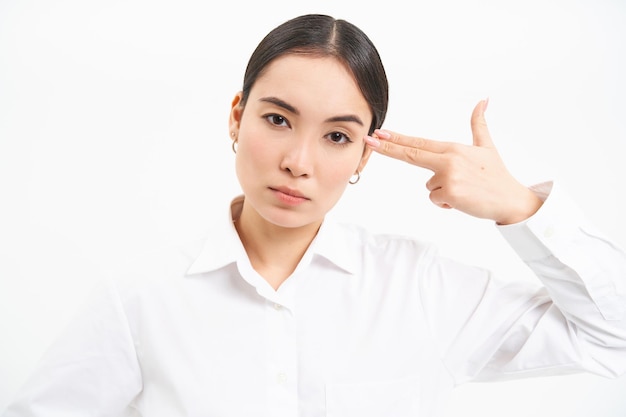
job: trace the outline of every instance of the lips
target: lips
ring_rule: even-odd
[[[294,207],[307,202],[311,200],[297,190],[286,187],[269,187],[270,190],[281,204]]]
[[[291,189],[287,187],[269,187],[271,190],[280,192],[281,193],[291,197],[309,200],[309,199],[297,190]]]

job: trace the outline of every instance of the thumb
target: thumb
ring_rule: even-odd
[[[485,111],[486,111],[489,99],[481,100],[475,107],[472,113],[471,120],[471,127],[474,146],[493,148],[495,147],[492,141],[487,125],[484,115]]]

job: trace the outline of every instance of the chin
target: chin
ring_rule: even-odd
[[[272,209],[271,212],[261,214],[264,219],[270,223],[278,227],[294,229],[316,224],[320,224],[323,220],[324,216],[322,215],[314,216],[310,214],[306,214],[291,210],[279,209]]]
[[[308,226],[314,223],[321,223],[322,219],[308,219],[301,216],[276,216],[265,219],[276,226],[284,228],[295,229],[303,227]]]

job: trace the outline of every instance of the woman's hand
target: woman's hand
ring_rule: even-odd
[[[491,139],[484,116],[488,101],[484,99],[475,106],[471,119],[471,127],[473,138],[473,145],[466,145],[449,142],[442,142],[404,135],[384,130],[376,130],[373,137],[366,137],[367,144],[378,153],[424,168],[431,170],[434,174],[426,184],[432,202],[442,208],[453,208],[479,218],[491,219],[500,224],[510,224],[522,221],[534,214],[542,204],[541,200],[531,191],[515,179],[507,170]]]

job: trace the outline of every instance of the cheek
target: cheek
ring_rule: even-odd
[[[353,154],[348,157],[339,158],[332,163],[325,166],[324,173],[326,181],[338,184],[341,187],[345,186],[355,172],[360,162],[361,152],[356,156]]]
[[[245,160],[245,166],[260,166],[265,165],[272,156],[271,138],[267,136],[266,127],[258,118],[251,117],[252,114],[244,113],[241,121],[238,140],[239,144],[237,154],[238,160]]]
[[[347,161],[336,169],[331,172],[334,178],[338,181],[343,183],[347,181],[351,176],[354,171],[352,167],[354,165],[351,160]]]
[[[272,163],[275,157],[276,150],[269,144],[269,141],[259,137],[253,137],[248,135],[244,136],[240,135],[239,147],[237,152],[239,159],[244,160],[247,165],[252,166],[260,166]]]
[[[236,172],[240,182],[245,188],[245,185],[250,183],[255,176],[255,172],[264,170],[262,164],[266,157],[255,158],[253,156],[259,152],[256,148],[259,147],[254,142],[249,140],[242,132],[238,139],[237,151],[235,160],[236,166]]]

